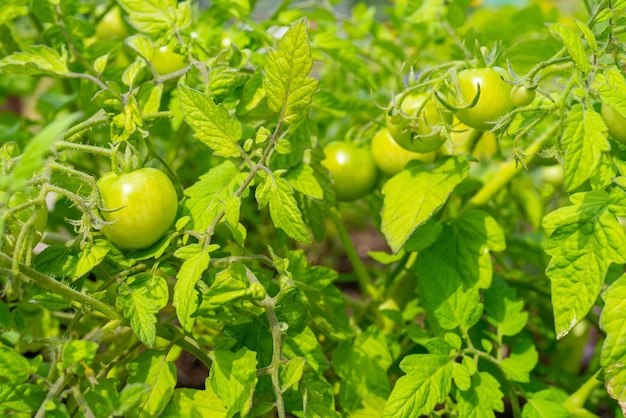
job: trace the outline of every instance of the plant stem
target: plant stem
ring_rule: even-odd
[[[329,210],[329,216],[335,226],[337,233],[346,253],[347,256],[351,263],[364,296],[372,296],[375,300],[379,293],[374,285],[368,272],[351,240],[344,223],[341,215],[337,208],[334,207]]]
[[[599,369],[573,393],[564,401],[562,405],[572,414],[579,412],[580,409],[583,408],[585,403],[594,390],[601,385],[601,381],[597,379],[601,371]]]

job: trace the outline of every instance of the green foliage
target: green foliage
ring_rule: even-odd
[[[0,2],[0,412],[1,416],[190,417],[417,417],[564,417],[615,416],[626,413],[626,350],[623,343],[626,290],[626,147],[621,136],[626,110],[626,78],[623,74],[626,1],[589,1],[558,7],[540,0],[495,7],[465,0],[292,2],[136,0]],[[110,171],[119,175],[148,167],[160,170],[175,186],[175,222],[148,247],[128,245],[121,249],[107,239],[109,213],[121,210],[104,206],[99,180]],[[437,136],[438,149],[392,173],[372,175],[366,190],[351,202],[343,201],[324,162],[326,145],[343,142],[370,157],[371,141],[392,117],[411,143]],[[463,77],[485,67],[500,67],[496,81],[507,102],[494,103],[489,78],[477,87]],[[478,105],[497,116],[468,129],[457,117]],[[428,97],[429,109],[405,109],[397,105],[400,97]],[[360,184],[357,170],[347,170],[341,179],[350,193]],[[562,178],[546,179],[546,168],[561,168]],[[509,90],[526,94],[509,104]]]

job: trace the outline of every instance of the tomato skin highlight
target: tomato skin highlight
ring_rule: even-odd
[[[392,137],[388,129],[384,128],[377,131],[372,140],[371,145],[372,154],[378,168],[387,176],[391,177],[403,170],[410,160],[419,160],[428,163],[433,163],[436,157],[436,152],[419,153],[410,151],[400,146]]]
[[[166,75],[180,70],[186,67],[185,58],[184,56],[177,53],[172,50],[172,45],[167,45],[159,48],[155,48],[152,63],[155,69],[159,75]]]
[[[472,68],[463,70],[458,73],[458,79],[461,95],[460,101],[466,105],[469,105],[477,94],[478,90],[477,86],[480,85],[480,95],[477,102],[474,106],[460,110],[456,114],[457,118],[466,125],[476,129],[486,131],[492,129],[496,121],[514,108],[515,106],[511,98],[511,94],[512,86],[504,81],[502,78],[507,78],[508,74],[505,70],[499,67],[491,67],[489,68]]]
[[[608,129],[609,135],[618,142],[626,144],[626,118],[623,116],[612,107],[603,103],[601,107],[601,115]]]
[[[143,168],[132,172],[118,175],[112,172],[106,174],[99,179],[97,183],[101,196],[103,208],[101,215],[109,223],[101,229],[103,234],[119,248],[130,250],[148,248],[160,239],[169,229],[176,218],[178,202],[175,188],[170,179],[160,170],[153,168]]]
[[[436,104],[433,102],[433,98],[428,99],[427,93],[421,93],[417,94],[410,94],[405,97],[399,96],[397,100],[400,104],[400,108],[402,112],[414,119],[407,119],[393,109],[387,112],[386,117],[386,126],[394,140],[401,146],[409,151],[425,153],[437,150],[446,141],[446,137],[440,127],[442,119]],[[444,119],[449,124],[452,120],[452,115],[444,112]],[[419,116],[417,114],[421,107],[421,112]],[[427,99],[429,100],[424,104]]]
[[[373,156],[368,148],[359,147],[350,143],[337,141],[328,144],[324,147],[324,151],[326,158],[321,162],[330,172],[334,181],[333,185],[337,200],[342,201],[352,201],[364,196],[371,192],[375,185],[377,177],[377,168]]]

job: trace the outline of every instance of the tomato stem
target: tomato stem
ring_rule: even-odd
[[[337,233],[346,253],[347,256],[351,263],[364,296],[370,296],[375,299],[378,297],[378,292],[372,281],[368,272],[351,240],[344,223],[341,214],[335,206],[329,210],[329,216],[335,226]]]

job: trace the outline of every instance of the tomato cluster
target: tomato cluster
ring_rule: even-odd
[[[101,229],[105,236],[120,248],[130,250],[148,248],[160,239],[170,228],[176,217],[178,201],[176,191],[170,179],[160,170],[152,168],[144,168],[131,172],[118,175],[112,172],[106,174],[99,179],[97,183],[103,206],[102,217],[109,223]]]

